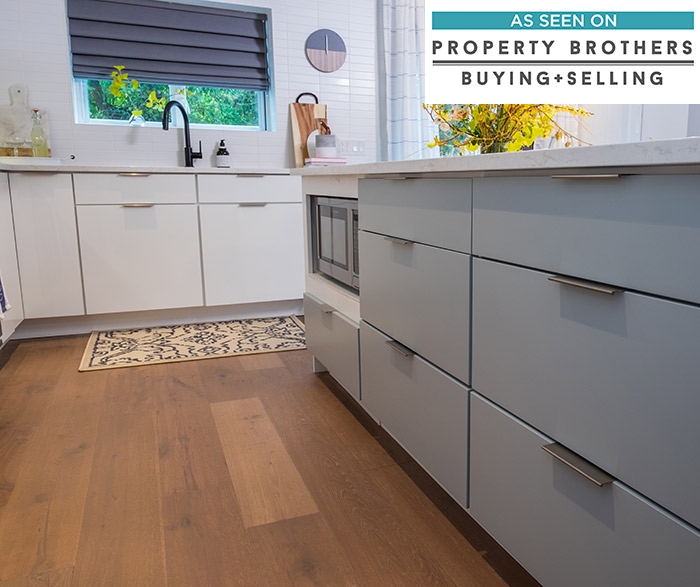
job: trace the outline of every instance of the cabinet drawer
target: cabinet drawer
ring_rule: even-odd
[[[630,176],[613,179],[483,178],[474,179],[474,254],[549,271],[566,274],[687,301],[700,302],[700,272],[688,269],[697,266],[697,252],[700,246],[700,175]]]
[[[182,174],[153,174],[131,173],[126,172],[122,174],[109,174],[81,173],[73,175],[76,204],[112,204],[135,203],[196,203],[196,192],[194,175]]]
[[[360,389],[359,339],[358,325],[342,315],[331,307],[310,295],[304,294],[304,307],[306,338],[307,349],[322,363],[339,383],[357,400],[361,400]]]
[[[197,211],[196,205],[159,205],[143,208],[104,206],[78,206],[77,211],[86,305],[88,314],[202,306],[203,302]]]
[[[412,179],[400,180],[362,179],[358,181],[359,199],[359,220],[361,229],[387,235],[467,253],[471,251],[471,179]]]
[[[467,507],[468,389],[417,355],[413,355],[404,348],[391,348],[396,343],[363,321],[360,326],[362,378],[362,405],[421,465],[457,502]]]
[[[548,281],[549,274],[474,258],[473,325],[473,388],[699,528],[700,526],[700,431],[696,416],[700,411],[700,365],[699,358],[700,308],[624,291],[610,295]]]
[[[296,176],[278,175],[273,175],[241,174],[243,175],[198,175],[199,201],[205,203],[275,202],[302,202],[301,178]]]
[[[372,233],[360,232],[361,281],[360,306],[362,318],[466,383],[469,383],[470,289],[470,255],[415,243],[402,244]]]
[[[618,481],[599,487],[540,449],[553,441],[472,392],[470,406],[470,514],[545,587],[578,587],[627,585],[655,587],[659,586],[688,587],[696,585],[700,574],[700,534]]]

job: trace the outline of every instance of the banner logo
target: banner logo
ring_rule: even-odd
[[[426,0],[425,58],[426,62],[426,102],[431,103],[663,103],[696,103],[700,84],[700,66],[697,62],[698,38],[695,22],[694,2],[670,2],[663,4],[668,11],[628,11],[630,3],[612,0],[605,5],[605,10],[561,11],[561,2],[540,2],[530,5],[519,2],[497,2],[498,11],[463,11],[454,8],[464,7],[464,3],[453,0]]]

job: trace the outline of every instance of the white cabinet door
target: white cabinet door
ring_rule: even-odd
[[[196,205],[156,205],[145,207],[135,207],[116,205],[77,206],[77,211],[87,310],[89,314],[200,306],[203,304]]]
[[[10,197],[7,174],[0,172],[0,273],[2,277],[2,286],[6,301],[12,307],[4,315],[1,325],[0,345],[7,341],[23,318],[23,313],[14,232]]]
[[[207,306],[270,301],[300,299],[303,294],[304,281],[302,205],[294,203],[273,203],[254,206],[231,204],[218,204],[200,205],[205,293]]]
[[[10,184],[25,318],[36,318],[81,315],[85,313],[84,307],[71,174],[11,173]]]

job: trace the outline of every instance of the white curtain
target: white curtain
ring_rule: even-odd
[[[424,0],[379,0],[378,4],[379,98],[380,128],[379,132],[380,152],[382,160],[401,160],[439,156],[437,149],[429,149],[426,145],[435,135],[434,125],[422,108],[425,83],[424,60]]]

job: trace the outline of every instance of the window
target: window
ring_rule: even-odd
[[[262,130],[267,128],[267,106],[272,98],[268,35],[268,14],[257,9],[246,10],[212,7],[213,3],[200,6],[154,0],[67,0],[72,62],[75,85],[76,118],[78,122],[104,124],[127,124],[133,110],[142,110],[146,123],[156,124],[160,120],[162,110],[146,108],[148,97],[155,90],[157,97],[176,98],[188,106],[190,123]],[[110,93],[111,74],[117,64],[140,84],[137,88],[128,87],[129,101],[117,100]]]

